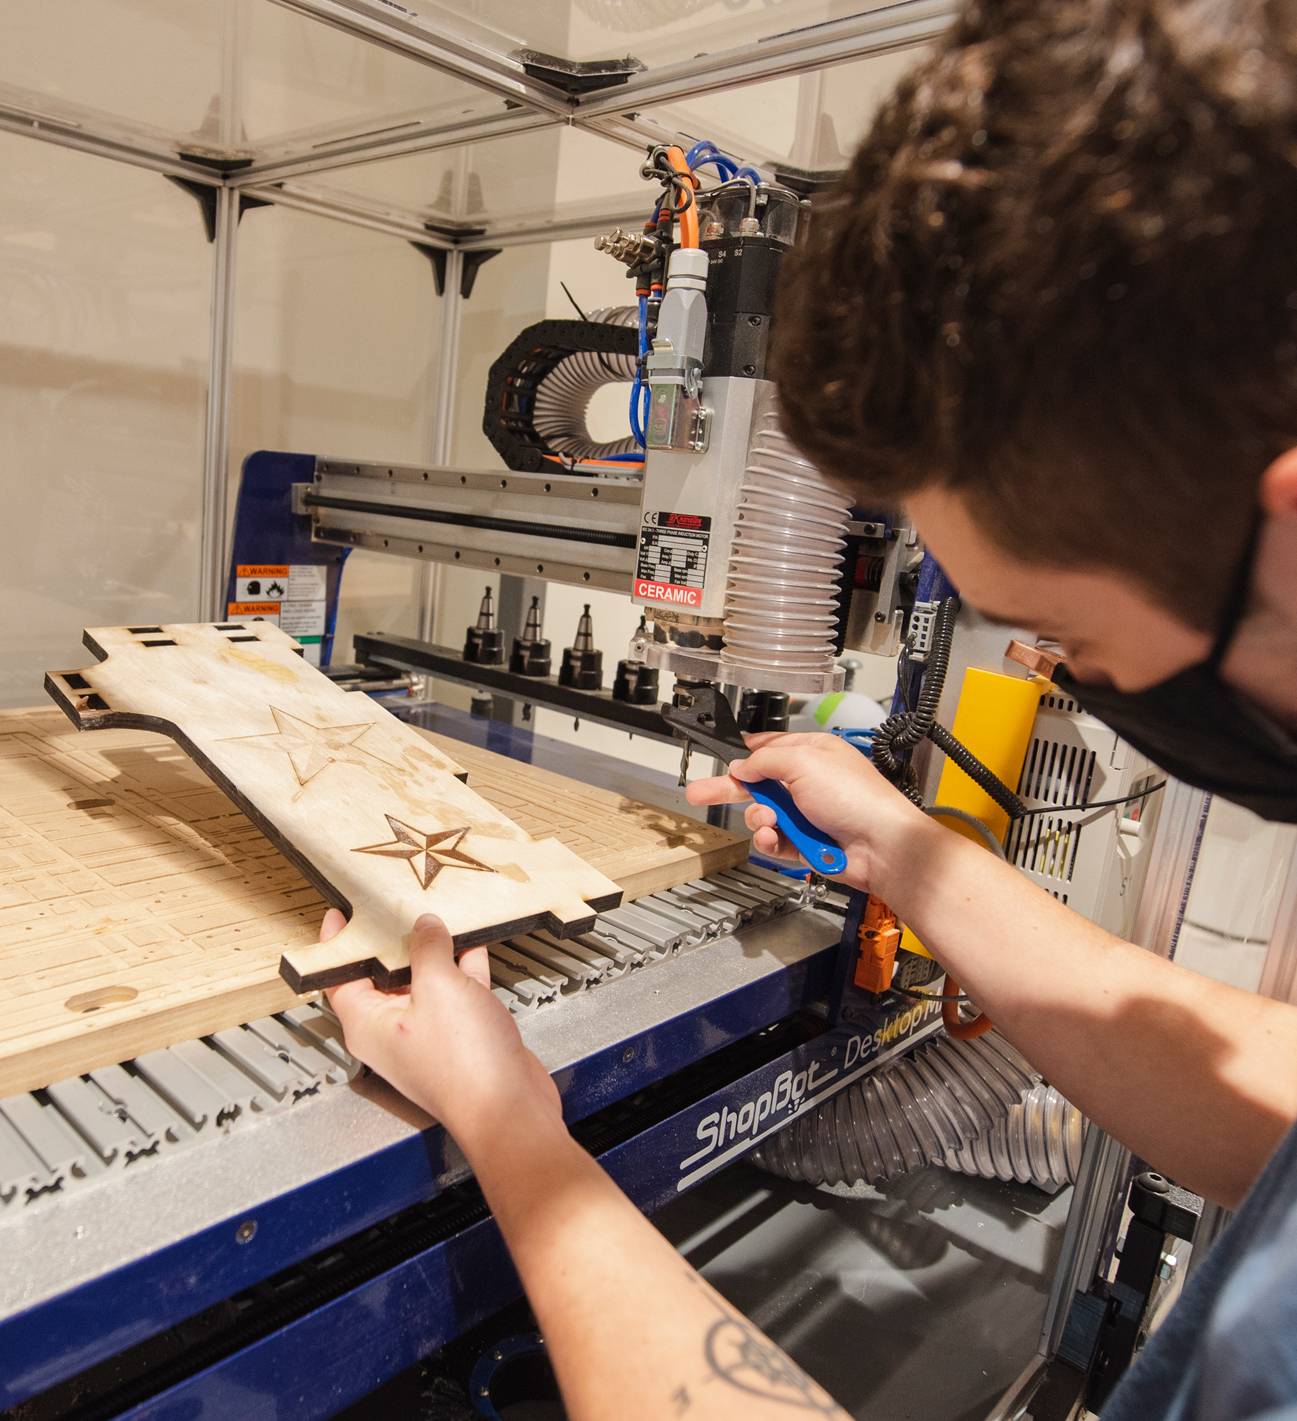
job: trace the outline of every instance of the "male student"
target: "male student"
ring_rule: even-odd
[[[871,502],[901,500],[969,604],[1057,641],[1081,700],[1172,772],[1278,820],[1297,821],[1297,4],[1292,0],[991,0],[973,5],[883,110],[838,191],[817,204],[807,243],[793,261],[777,334],[777,373],[788,432],[830,474]],[[1105,1420],[1297,1421],[1297,1007],[1211,983],[1106,934],[907,802],[856,751],[825,735],[757,736],[750,758],[689,789],[695,804],[741,799],[743,782],[774,776],[849,853],[845,883],[881,895],[1034,1064],[1087,1114],[1159,1169],[1239,1214],[1105,1409]],[[515,1256],[574,1421],[846,1414],[683,1262],[565,1131],[556,1090],[488,989],[483,949],[455,963],[443,927],[425,918],[415,928],[408,998],[353,982],[331,993],[352,1050],[443,1122],[465,1150]],[[746,812],[760,852],[787,853],[764,807]]]

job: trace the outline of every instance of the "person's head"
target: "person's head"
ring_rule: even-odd
[[[885,105],[838,189],[815,204],[806,242],[789,258],[775,337],[774,370],[789,436],[864,504],[903,503],[965,597],[989,615],[1051,635],[1070,651],[1075,673],[1138,690],[1201,658],[1211,643],[1260,506],[1266,517],[1257,577],[1262,592],[1297,600],[1297,412],[1297,0],[977,0]]]

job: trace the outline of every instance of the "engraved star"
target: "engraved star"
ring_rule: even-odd
[[[395,838],[389,842],[356,848],[354,852],[406,859],[422,888],[427,889],[444,868],[462,868],[474,871],[495,872],[491,867],[477,860],[458,847],[467,831],[467,827],[428,832],[417,829],[390,815],[384,815]]]
[[[378,758],[353,743],[366,731],[372,728],[373,722],[334,726],[319,726],[271,706],[270,711],[277,727],[277,732],[267,734],[224,738],[230,740],[239,740],[253,747],[278,751],[287,755],[300,785],[305,785],[330,764],[345,763],[361,765]]]

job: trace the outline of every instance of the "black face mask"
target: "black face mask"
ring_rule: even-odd
[[[1143,691],[1131,692],[1076,682],[1061,664],[1053,675],[1054,683],[1173,777],[1234,802],[1271,821],[1297,823],[1297,740],[1221,680],[1220,669],[1246,605],[1257,541],[1255,528],[1234,577],[1211,651],[1203,661]]]

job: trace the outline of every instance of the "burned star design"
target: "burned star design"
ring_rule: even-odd
[[[336,726],[319,726],[272,706],[270,711],[277,728],[273,733],[225,738],[240,741],[254,748],[275,750],[286,754],[300,785],[305,785],[331,764],[346,763],[363,766],[371,762],[385,763],[354,743],[374,724],[369,722]]]
[[[460,849],[459,844],[469,831],[468,826],[428,832],[418,829],[390,815],[384,815],[394,837],[389,842],[356,848],[354,852],[405,859],[423,889],[427,889],[444,868],[460,868],[475,871],[492,872],[496,871]]]

